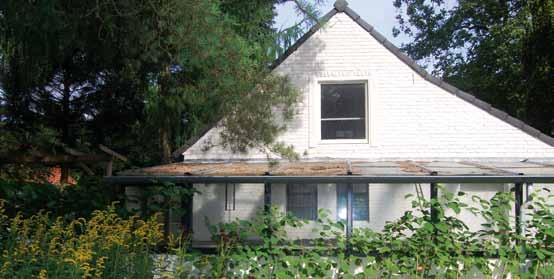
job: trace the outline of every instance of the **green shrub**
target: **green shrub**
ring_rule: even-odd
[[[66,222],[61,218],[52,219],[47,213],[39,213],[27,218],[18,213],[15,217],[7,217],[1,201],[0,206],[0,278],[138,278],[151,278],[154,265],[151,255],[154,249],[160,242],[163,236],[160,225],[156,220],[155,216],[147,221],[143,221],[136,217],[124,219],[117,215],[113,206],[103,211],[94,211],[89,219],[79,218],[70,222]]]
[[[260,213],[251,221],[240,220],[212,226],[213,239],[217,244],[217,252],[212,255],[195,253],[181,247],[176,249],[178,268],[168,274],[169,278],[394,278],[461,278],[475,276],[485,278],[554,278],[554,220],[553,205],[547,203],[546,194],[531,196],[523,233],[516,234],[513,217],[508,214],[513,208],[513,194],[502,192],[489,201],[473,196],[478,206],[472,207],[462,202],[460,197],[443,190],[443,195],[437,200],[427,200],[422,197],[412,198],[412,210],[406,211],[402,217],[386,224],[383,230],[378,232],[367,229],[355,229],[350,239],[344,238],[344,224],[331,221],[325,212],[319,211],[318,230],[319,237],[308,244],[290,240],[286,233],[287,226],[302,226],[303,222],[272,209],[269,214]],[[472,231],[457,217],[464,209],[486,220],[483,231]],[[437,210],[436,220],[431,217],[431,206]]]
[[[84,177],[79,179],[77,185],[57,186],[51,184],[27,182],[0,179],[0,199],[5,201],[4,207],[5,213],[9,216],[14,216],[19,213],[26,217],[31,216],[41,211],[46,211],[53,216],[61,216],[67,219],[75,219],[81,217],[89,217],[95,210],[107,208],[111,203],[122,199],[122,197],[116,196],[113,187],[102,183],[101,177]]]
[[[25,217],[20,213],[7,217],[5,207],[0,208],[0,277],[9,274],[16,278],[48,277],[53,278],[151,278],[154,266],[170,265],[155,272],[162,278],[443,278],[554,278],[554,206],[548,202],[553,196],[546,192],[530,195],[521,235],[517,233],[514,225],[512,193],[502,192],[490,200],[472,196],[475,206],[462,203],[462,192],[456,195],[442,190],[442,196],[436,200],[428,200],[420,196],[412,198],[412,209],[405,212],[402,217],[386,224],[382,231],[356,228],[350,238],[345,238],[343,222],[332,221],[324,210],[319,212],[315,232],[319,236],[308,243],[291,240],[287,234],[288,227],[301,227],[307,223],[272,208],[267,212],[261,211],[251,220],[236,220],[232,222],[211,225],[211,234],[218,247],[212,255],[189,248],[189,240],[170,238],[170,256],[156,258],[163,262],[154,263],[152,254],[161,250],[151,250],[162,242],[162,235],[155,215],[146,223],[135,217],[128,219],[119,217],[114,206],[106,211],[95,211],[90,219],[77,218],[70,222],[41,213]],[[472,231],[458,217],[462,211],[470,212],[485,220],[482,231]],[[163,190],[152,188],[154,194],[162,197],[161,201],[171,197],[193,195],[192,189],[169,187]],[[161,203],[149,206],[151,212],[161,212],[171,205]],[[69,201],[63,201],[50,207],[56,210]],[[67,206],[65,216],[75,207]],[[84,212],[90,210],[77,202]],[[19,196],[20,204],[28,201]],[[431,208],[435,208],[436,216],[431,214]],[[86,200],[84,193],[78,198]]]

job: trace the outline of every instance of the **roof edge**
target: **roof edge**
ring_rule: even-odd
[[[272,71],[280,65],[291,55],[306,41],[322,27],[324,23],[338,13],[344,13],[347,15],[372,36],[382,45],[411,68],[424,79],[448,92],[481,109],[506,123],[547,144],[554,147],[554,138],[540,131],[520,120],[499,109],[495,108],[490,104],[479,99],[471,94],[461,90],[437,77],[430,74],[414,60],[404,53],[371,25],[364,20],[353,10],[349,7],[345,0],[346,5],[335,3],[334,8],[324,15],[317,24],[312,27],[269,66]],[[212,129],[216,125],[208,125],[206,129],[201,132],[200,136],[189,139],[184,145],[177,149],[172,154],[173,158],[177,158]]]
[[[293,53],[306,41],[322,27],[327,21],[339,12],[336,8],[334,8],[318,20],[320,21],[312,27],[303,35],[280,56],[270,65],[270,70],[273,70],[279,66],[283,62]]]
[[[209,131],[217,126],[217,122],[219,122],[219,120],[211,124],[208,124],[203,127],[198,135],[190,138],[187,141],[174,151],[173,151],[171,155],[173,159],[177,159],[181,156],[191,147],[197,142],[205,136]]]
[[[474,95],[461,90],[439,78],[436,77],[427,72],[424,68],[418,65],[417,62],[405,54],[397,47],[389,41],[371,25],[362,19],[357,13],[347,6],[342,11],[377,40],[381,44],[392,53],[416,72],[424,79],[446,91],[477,107],[483,110],[491,115],[537,139],[553,147],[554,147],[554,138],[546,134],[501,110],[494,107],[490,104],[474,96]],[[336,7],[333,11],[337,12]]]

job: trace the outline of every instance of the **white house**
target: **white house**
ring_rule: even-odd
[[[367,227],[378,230],[387,222],[399,217],[411,204],[403,198],[408,193],[416,193],[417,186],[409,178],[419,180],[423,195],[429,196],[431,185],[424,180],[430,176],[451,177],[483,177],[482,183],[460,179],[446,185],[448,189],[488,197],[499,191],[509,190],[514,185],[510,179],[516,176],[540,178],[554,175],[554,139],[480,100],[430,75],[350,9],[345,1],[339,0],[323,18],[324,25],[314,27],[278,60],[274,68],[275,73],[288,76],[302,94],[298,110],[287,131],[277,139],[294,146],[302,158],[297,162],[282,162],[276,166],[270,165],[262,152],[235,153],[218,146],[218,128],[211,129],[196,141],[177,151],[185,160],[175,164],[125,172],[128,177],[146,177],[175,176],[192,183],[201,194],[195,196],[192,205],[192,227],[194,244],[209,244],[210,238],[205,219],[213,223],[251,217],[268,202],[284,211],[308,220],[315,220],[319,208],[328,209],[335,218],[349,219],[354,227]],[[347,175],[374,178],[374,183],[346,182],[331,183],[333,178],[343,178]],[[290,229],[289,236],[296,238],[311,238],[313,230],[308,226],[301,229]],[[462,218],[474,229],[480,228],[481,221],[469,214],[462,213]],[[349,188],[352,192],[352,210],[347,209]],[[270,183],[260,182],[268,175],[277,179]],[[209,149],[203,148],[208,141],[217,145]],[[180,226],[179,218],[174,218],[173,226]],[[326,178],[318,182],[310,177]],[[241,184],[236,177],[245,177]]]

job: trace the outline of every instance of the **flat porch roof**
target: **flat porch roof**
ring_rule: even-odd
[[[124,185],[139,185],[163,182],[184,183],[286,183],[290,182],[305,183],[479,183],[554,183],[554,162],[536,161],[527,160],[523,161],[434,160],[408,160],[374,161],[348,160],[330,160],[326,161],[306,161],[252,162],[246,161],[210,162],[184,162],[123,171],[116,176],[106,177],[105,180],[109,183]]]

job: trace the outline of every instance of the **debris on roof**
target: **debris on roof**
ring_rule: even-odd
[[[455,175],[499,176],[506,175],[517,175],[521,173],[527,175],[554,175],[554,164],[548,163],[512,161],[512,162],[500,161],[496,162],[443,160],[415,161],[408,160],[390,161],[362,161],[332,160],[330,161],[281,161],[277,163],[271,162],[248,162],[248,161],[177,163],[123,171],[117,174],[123,176],[229,176],[262,176],[266,175],[277,176],[342,176],[347,175],[351,164],[352,175],[376,176],[429,175],[434,172],[438,175],[444,176]]]

